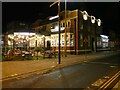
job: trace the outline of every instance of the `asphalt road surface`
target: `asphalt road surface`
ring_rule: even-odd
[[[62,68],[57,69],[45,74],[40,75],[39,73],[36,73],[28,76],[16,77],[13,79],[6,80],[2,82],[3,86],[3,88],[82,88],[82,89],[98,87],[100,86],[114,75],[119,71],[120,71],[120,54],[116,55],[108,57],[102,59],[98,59],[90,62],[85,62],[78,64],[69,66]]]

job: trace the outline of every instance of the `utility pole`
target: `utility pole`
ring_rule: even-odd
[[[64,49],[65,53],[65,57],[67,57],[67,51],[66,53],[67,49],[67,44],[66,39],[67,41],[66,34],[67,36],[66,28],[67,23],[66,25],[67,21],[66,17],[67,19],[66,12],[66,0],[65,1],[65,37],[64,38],[65,42],[64,40],[65,44]]]
[[[57,3],[58,3],[58,14],[59,18],[58,16],[59,28],[59,39],[58,37],[59,43],[59,44],[58,48],[59,46],[58,51],[58,64],[62,63],[61,62],[61,57],[60,46],[61,48],[60,43],[60,0],[59,0],[55,2],[50,5],[50,7],[51,7]]]
[[[59,61],[59,65],[61,63],[61,59],[60,55],[61,57],[60,46],[61,48],[60,43],[60,0],[58,0],[58,11],[59,19],[58,17],[59,25],[59,57],[58,55]]]

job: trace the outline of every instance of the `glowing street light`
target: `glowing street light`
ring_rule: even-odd
[[[85,11],[81,12],[83,13],[83,19],[86,20],[88,19],[88,13]]]
[[[82,12],[83,18],[85,21],[88,20],[88,16],[89,16],[87,12],[85,11]],[[86,50],[87,38],[85,36],[84,40],[85,44],[85,60],[87,56],[86,55]],[[85,31],[84,25],[83,23],[83,28]],[[84,34],[86,34],[85,32]]]
[[[91,16],[91,22],[94,23],[95,23],[95,17],[93,16]]]
[[[101,20],[99,19],[96,21],[98,22],[98,26],[101,26]]]

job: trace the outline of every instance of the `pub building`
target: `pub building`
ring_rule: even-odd
[[[73,11],[67,10],[66,13],[63,10],[60,14],[60,47],[61,52],[64,52],[66,48],[66,52],[70,54],[74,54],[77,55],[84,52],[84,51],[91,52],[95,52],[100,49],[103,48],[101,38],[102,31],[101,20],[99,19],[97,19],[93,16],[89,16],[87,12],[85,11],[81,11],[77,9],[75,10],[71,10]],[[56,50],[57,52],[59,45],[59,34],[58,36],[59,30],[59,24],[58,20],[59,16],[57,15],[58,16],[49,17],[42,21],[40,21],[38,25],[33,24],[33,25],[32,29],[38,32],[47,32],[45,33],[49,34],[44,36],[47,37],[49,36],[49,39],[45,41],[45,47],[50,47]],[[66,34],[66,38],[65,36]]]

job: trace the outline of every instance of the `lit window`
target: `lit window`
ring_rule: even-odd
[[[69,41],[68,40],[66,41],[67,45],[69,45]]]
[[[73,40],[71,40],[70,43],[71,46],[73,46]]]

